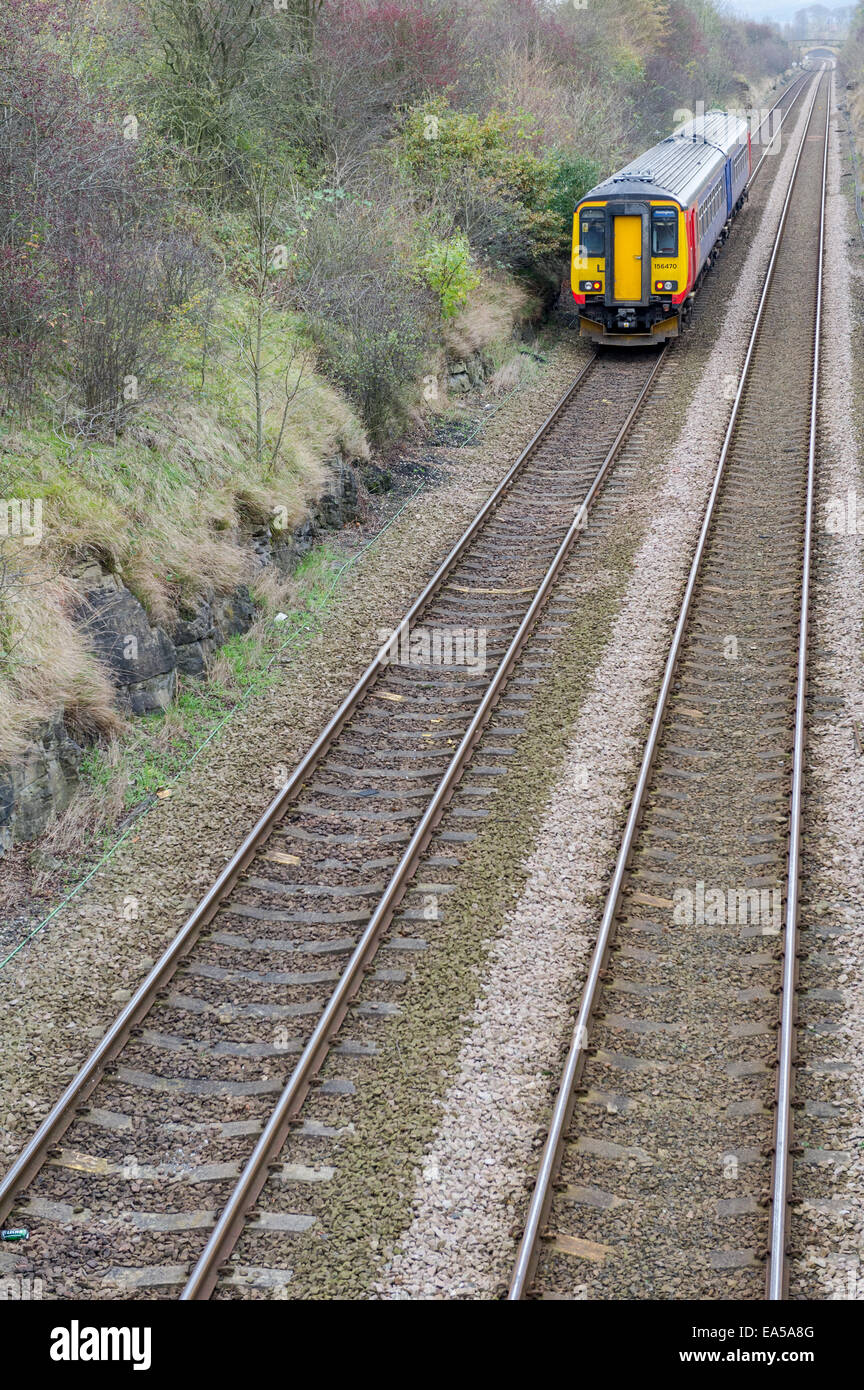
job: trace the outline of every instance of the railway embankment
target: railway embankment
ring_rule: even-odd
[[[25,429],[4,443],[4,474],[15,491],[51,494],[17,501],[22,508],[25,547],[4,560],[4,585],[11,591],[28,583],[58,620],[34,623],[10,640],[28,668],[41,665],[41,682],[22,680],[16,664],[7,672],[6,717],[0,748],[0,857],[14,845],[31,843],[47,830],[83,787],[92,789],[93,737],[128,739],[128,719],[166,711],[184,689],[208,686],[208,675],[224,645],[292,604],[297,570],[340,532],[362,520],[367,531],[386,521],[389,506],[380,502],[400,473],[398,443],[387,448],[388,467],[380,465],[348,403],[313,376],[297,383],[299,405],[289,421],[289,437],[297,454],[296,477],[253,487],[245,474],[243,433],[182,411],[175,425],[163,418],[161,432],[150,430],[143,452],[136,438],[116,441],[110,451],[141,487],[106,489],[104,469],[119,462],[94,445],[92,476],[78,476],[74,446],[65,462]],[[494,404],[521,379],[528,351],[520,343],[536,311],[531,297],[515,288],[484,286],[484,299],[448,323],[423,384],[431,414],[421,432],[460,413],[475,392]],[[213,466],[220,450],[234,467],[219,466],[221,499],[202,488],[199,507],[188,495],[172,498],[184,459],[200,470],[199,448]]]
[[[651,656],[664,604],[644,575],[662,575],[682,533],[699,523],[688,490],[705,488],[707,466],[694,465],[693,446],[712,448],[705,420],[686,441],[680,433],[697,399],[707,417],[722,417],[745,339],[724,316],[730,300],[745,314],[743,286],[758,284],[771,234],[755,230],[779,199],[770,174],[788,165],[789,149],[767,172],[701,295],[690,336],[674,354],[621,456],[563,585],[498,716],[488,759],[514,758],[498,788],[469,785],[451,814],[471,831],[441,829],[441,845],[415,886],[421,900],[407,908],[411,953],[382,969],[359,996],[354,1037],[373,1031],[377,1041],[359,1049],[347,1042],[327,1064],[286,1157],[294,1224],[280,1228],[278,1265],[290,1257],[292,1294],[368,1293],[415,1210],[418,1165],[427,1186],[441,1182],[441,1157],[430,1145],[448,1089],[457,1079],[463,1041],[473,1042],[477,1019],[501,1007],[511,1041],[519,962],[534,957],[539,977],[526,1005],[529,1018],[538,993],[550,995],[551,1034],[567,1012],[558,969],[562,955],[585,953],[584,935],[568,913],[569,891],[555,892],[565,920],[537,924],[530,904],[522,918],[523,938],[509,992],[493,974],[508,921],[530,874],[540,823],[554,804],[575,723],[593,692],[598,711],[615,676],[596,684],[611,651],[616,673],[628,665],[629,649]],[[13,1099],[37,1098],[21,1128],[30,1130],[53,1086],[35,1035],[49,1019],[61,1068],[80,1059],[86,1039],[131,992],[150,956],[163,946],[218,868],[219,858],[236,845],[238,821],[249,821],[321,722],[319,679],[320,640],[313,637],[296,672],[298,702],[273,689],[238,730],[233,760],[224,740],[207,752],[190,780],[154,811],[87,888],[8,967],[13,988],[37,990],[40,1003],[9,1049]],[[513,416],[504,409],[491,421],[485,440],[459,457],[459,479],[473,488],[465,497],[443,457],[441,485],[394,520],[390,550],[366,555],[347,615],[356,624],[360,605],[367,625],[353,650],[337,637],[335,678],[342,689],[375,648],[381,621],[392,626],[417,588],[419,556],[429,569],[513,456]],[[477,1180],[496,1208],[493,1223],[515,1208],[499,1187],[525,1168],[496,1153],[481,1123],[469,1156],[488,1154]],[[463,1091],[514,1123],[518,1146],[525,1143],[525,1119],[498,1102],[481,1058]],[[619,728],[614,739],[567,770],[576,789],[594,795],[596,764],[612,762]],[[587,358],[585,349],[576,342],[558,352],[541,392],[559,371],[559,388]],[[273,1255],[275,1226],[237,1247],[241,1269],[255,1269],[261,1239]],[[70,984],[90,976],[95,1008],[70,1012]],[[623,649],[613,650],[626,596],[640,599]],[[464,1246],[481,1259],[496,1239],[486,1223]],[[483,1293],[485,1274],[463,1276],[462,1293]],[[658,485],[670,499],[669,515],[653,516]],[[546,876],[557,885],[569,870],[554,862]],[[468,1205],[461,1191],[450,1213],[457,1221]],[[458,883],[450,878],[454,853],[463,859]],[[606,809],[613,822],[620,809],[614,794]],[[250,1296],[268,1291],[250,1275]],[[602,804],[594,806],[601,835],[605,824]],[[249,747],[259,749],[260,763],[250,767]],[[480,749],[478,774],[491,771]],[[564,802],[564,818],[575,813],[572,797]],[[329,625],[322,635],[331,642],[339,630]],[[538,1102],[538,1086],[521,1088]],[[237,1288],[233,1272],[223,1293]],[[429,894],[438,910],[427,915]]]
[[[105,864],[0,973],[0,991],[11,1007],[4,1051],[3,1151],[6,1159],[45,1109],[62,1072],[82,1060],[91,1042],[178,927],[199,892],[233,848],[239,828],[251,823],[317,733],[323,720],[380,644],[379,628],[394,624],[511,461],[515,440],[527,441],[586,358],[586,349],[566,333],[550,350],[548,363],[498,408],[439,445],[419,444],[408,457],[410,483],[382,541],[368,546],[346,570],[327,600],[306,617],[279,657],[279,680],[262,686],[255,698],[238,707],[217,740],[210,740],[166,798],[154,797]],[[28,899],[26,886],[18,907],[4,914],[4,956],[20,945],[53,905]],[[27,997],[26,1012],[13,1006]]]

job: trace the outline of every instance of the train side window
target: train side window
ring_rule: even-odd
[[[601,209],[585,210],[580,217],[580,236],[583,255],[587,257],[605,257],[605,214]]]
[[[673,257],[678,255],[678,217],[676,209],[654,209],[652,216],[652,253],[653,257],[666,256]]]

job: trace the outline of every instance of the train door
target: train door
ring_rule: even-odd
[[[614,299],[619,302],[638,303],[642,302],[643,268],[643,217],[639,214],[632,214],[614,216]]]
[[[725,186],[727,205],[727,217],[731,217],[733,205],[733,182],[732,159],[730,158],[726,160],[725,171]]]
[[[696,224],[697,210],[694,206],[689,211],[686,218],[688,251],[688,272],[687,289],[691,289],[696,280],[700,266]]]

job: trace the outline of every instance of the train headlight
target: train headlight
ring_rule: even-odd
[[[678,283],[670,280],[658,280],[655,287],[656,291],[661,293],[664,292],[677,291],[678,287]]]
[[[580,290],[583,292],[594,292],[602,290],[602,281],[587,280],[580,282]]]

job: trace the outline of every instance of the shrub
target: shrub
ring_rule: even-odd
[[[115,432],[167,365],[167,340],[163,332],[166,317],[189,304],[204,281],[205,261],[183,238],[157,238],[119,218],[114,226],[102,227],[98,236],[83,236],[75,243],[66,286],[66,307],[63,312],[65,351],[57,362],[67,383],[66,424],[72,422],[80,433]]]
[[[49,332],[49,302],[45,277],[41,270],[38,242],[33,241],[23,246],[0,246],[0,387],[2,394],[0,409],[4,412],[24,413],[30,402],[38,370],[44,363]]]
[[[317,200],[298,220],[303,226],[297,237],[292,298],[297,308],[302,310],[326,371],[345,391],[360,413],[372,438],[381,441],[395,424],[405,419],[407,387],[417,376],[430,342],[434,318],[432,296],[418,286],[399,212],[368,199]]]
[[[306,174],[321,161],[326,113],[327,78],[321,62],[320,44],[313,55],[322,0],[237,0],[143,0],[161,58],[140,94],[161,137],[171,145],[171,161],[186,187],[208,204],[233,205],[240,198],[251,167],[265,163],[278,170],[288,166]]]
[[[473,265],[469,241],[464,232],[458,232],[444,240],[430,239],[424,251],[417,257],[417,269],[422,280],[439,296],[442,319],[452,319],[468,303],[469,294],[481,284],[481,279]]]
[[[6,408],[22,409],[30,397],[37,368],[44,367],[67,378],[67,409],[116,425],[153,368],[159,326],[177,299],[205,274],[190,238],[165,232],[168,210],[165,187],[147,142],[124,138],[124,110],[107,92],[95,97],[68,56],[93,21],[58,0],[11,0],[0,16],[0,68],[5,104],[0,113],[0,376]]]
[[[401,145],[403,160],[431,203],[450,210],[457,226],[466,234],[474,250],[492,266],[521,273],[538,282],[557,278],[557,263],[568,254],[573,209],[579,194],[593,183],[596,167],[592,161],[536,151],[542,148],[542,132],[534,119],[525,113],[507,114],[493,112],[485,117],[451,111],[440,98],[410,110],[404,122]]]
[[[554,250],[558,239],[556,220],[547,207],[553,176],[552,160],[535,153],[534,144],[537,133],[531,121],[494,112],[481,119],[476,114],[452,112],[439,97],[409,111],[404,122],[401,145],[404,161],[430,202],[436,201],[452,208],[457,221],[481,256],[501,268],[526,270]]]
[[[598,161],[583,157],[571,158],[561,156],[558,160],[551,191],[550,208],[559,220],[563,245],[568,251],[572,232],[574,211],[579,201],[591,187],[599,182],[601,175],[601,167]]]
[[[380,100],[394,106],[446,89],[457,77],[459,55],[454,25],[457,16],[452,9],[422,0],[338,0],[324,14],[323,46],[325,54],[332,59],[349,49],[354,81],[376,91]]]

